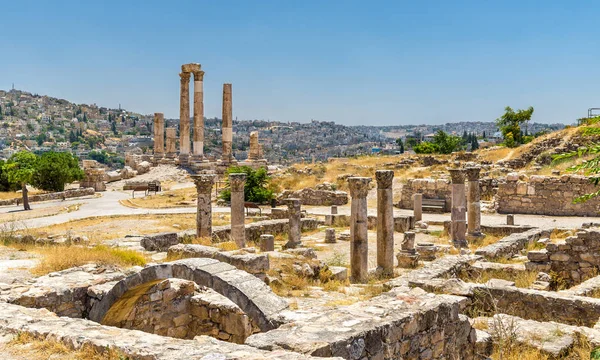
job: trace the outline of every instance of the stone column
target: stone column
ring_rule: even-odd
[[[418,193],[414,193],[416,194],[413,194],[413,206],[414,220],[415,222],[420,221],[422,221],[422,194]]]
[[[196,186],[198,198],[197,203],[196,236],[199,237],[212,237],[212,210],[211,197],[212,189],[215,179],[215,175],[207,174],[201,174],[199,175],[193,175],[192,178],[194,181]]]
[[[188,72],[180,72],[180,130],[180,145],[179,158],[181,163],[187,163],[189,159],[190,145],[190,112],[189,89],[189,82],[191,74]]]
[[[419,255],[415,249],[415,242],[416,234],[413,232],[404,232],[404,238],[401,244],[401,248],[396,256],[398,261],[398,266],[402,268],[414,268],[418,266]]]
[[[508,214],[507,217],[507,225],[511,225],[511,226],[515,225],[514,219],[514,215],[512,214]]]
[[[258,131],[254,131],[250,133],[250,147],[248,155],[248,160],[254,161],[259,160],[261,156],[260,151],[259,139],[259,135]]]
[[[393,205],[393,197],[392,186],[394,174],[394,170],[376,170],[377,192],[377,271],[383,275],[388,276],[393,274],[394,258],[394,254],[393,250],[394,244],[394,228]]]
[[[204,71],[194,71],[194,103],[193,116],[194,120],[193,143],[193,153],[194,161],[199,161],[203,160],[204,134],[204,115],[203,92],[203,81]]]
[[[233,159],[232,154],[232,84],[224,84],[223,87],[222,122],[222,147],[223,145],[222,154],[222,161],[228,163],[232,162]]]
[[[468,237],[474,239],[482,237],[481,228],[481,218],[480,195],[480,187],[479,185],[480,167],[469,167],[465,169],[468,181],[467,196],[467,214],[468,218],[467,225],[467,231]]]
[[[299,247],[301,244],[301,203],[300,199],[295,199],[291,198],[287,199],[289,222],[288,241],[284,247],[286,249]]]
[[[465,172],[461,169],[450,169],[452,194],[451,223],[450,235],[454,246],[458,248],[467,246],[466,237],[466,208],[465,185]]]
[[[270,234],[264,234],[260,235],[260,244],[259,244],[261,252],[274,251],[274,236]]]
[[[369,184],[372,178],[362,177],[350,177],[348,179],[351,198],[351,217],[350,226],[351,248],[350,256],[351,276],[351,281],[365,283],[368,279],[368,232],[367,209],[367,196],[369,189]]]
[[[161,160],[164,155],[165,147],[164,137],[165,135],[164,122],[164,113],[155,113],[154,116],[154,157],[155,161]]]
[[[166,157],[172,159],[176,158],[176,128],[170,127],[166,129]]]
[[[229,184],[231,192],[231,236],[239,248],[245,248],[245,224],[244,187],[246,180],[246,173],[233,173],[229,175]]]

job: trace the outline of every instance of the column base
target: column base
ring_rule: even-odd
[[[468,243],[466,239],[462,239],[464,240],[452,240],[452,244],[455,248],[459,249],[464,248],[468,248]]]
[[[180,154],[178,159],[180,164],[184,165],[189,164],[190,157],[189,154]]]
[[[467,233],[466,238],[466,240],[470,242],[482,240],[484,237],[485,239],[485,234],[481,233],[482,232],[478,232],[476,233]]]
[[[401,250],[397,253],[396,257],[398,261],[398,266],[402,268],[415,268],[418,266],[419,254],[414,250]]]

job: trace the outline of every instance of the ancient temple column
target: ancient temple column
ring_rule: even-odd
[[[233,161],[232,153],[232,85],[227,83],[223,85],[222,123],[222,160],[228,163]]]
[[[480,173],[480,167],[469,167],[465,169],[468,181],[467,198],[467,214],[468,218],[467,225],[467,233],[470,238],[482,237],[481,228],[481,218],[480,195],[479,177]]]
[[[258,131],[254,131],[250,133],[250,147],[248,155],[248,160],[253,160],[253,161],[261,159],[260,158],[260,154],[259,135]]]
[[[351,215],[350,226],[351,248],[350,255],[351,281],[365,283],[368,279],[368,237],[367,204],[367,196],[369,189],[369,184],[372,178],[362,177],[350,177],[348,179],[351,198]]]
[[[180,162],[185,163],[189,160],[190,146],[190,112],[189,89],[190,72],[180,72],[180,129],[179,127],[180,135],[180,148],[179,155]]]
[[[394,170],[376,170],[377,192],[377,270],[384,275],[388,276],[393,274],[394,258],[393,248],[394,246],[394,229],[393,206],[393,198],[392,185],[394,174]]]
[[[212,212],[211,197],[212,189],[215,179],[215,175],[209,174],[201,174],[199,175],[192,175],[192,178],[196,186],[198,199],[197,200],[196,237],[212,237]]]
[[[176,157],[176,128],[170,127],[166,129],[166,157],[173,159]]]
[[[246,180],[246,173],[233,173],[229,175],[229,184],[231,192],[231,236],[239,248],[245,248],[245,219],[244,208],[245,210],[244,201],[244,187]]]
[[[422,194],[418,193],[414,193],[416,194],[413,194],[413,208],[414,220],[415,222],[423,220],[422,219]]]
[[[466,208],[465,185],[465,172],[461,169],[449,169],[452,183],[451,187],[452,191],[451,224],[450,233],[454,246],[458,248],[467,246],[466,237]]]
[[[153,125],[154,132],[154,156],[155,160],[159,160],[164,156],[165,146],[164,139],[165,133],[164,135],[165,130],[164,125],[164,113],[154,113],[154,127]]]
[[[194,103],[193,116],[194,120],[193,143],[193,156],[195,161],[203,160],[204,134],[204,115],[203,92],[203,81],[204,71],[194,71]]]
[[[300,199],[287,199],[289,222],[288,241],[284,247],[286,249],[291,248],[295,248],[301,245],[301,203]]]

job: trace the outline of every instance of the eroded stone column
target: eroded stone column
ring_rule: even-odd
[[[166,157],[172,159],[176,157],[177,150],[176,149],[176,143],[177,139],[176,134],[176,128],[170,127],[166,129]]]
[[[413,232],[405,232],[403,240],[401,244],[401,248],[396,256],[398,261],[398,266],[402,268],[414,268],[418,266],[419,255],[415,249],[415,244],[416,234]]]
[[[260,151],[259,139],[259,135],[258,131],[254,131],[250,133],[250,147],[248,155],[248,160],[250,160],[254,161],[259,160],[261,156]]]
[[[422,194],[418,193],[414,193],[416,194],[413,194],[413,206],[414,220],[415,222],[420,221],[422,221]]]
[[[212,204],[211,199],[212,189],[215,179],[215,175],[209,174],[201,174],[199,175],[193,175],[192,178],[196,186],[198,199],[197,202],[196,237],[212,237]]]
[[[246,180],[246,173],[233,173],[229,175],[229,184],[231,192],[231,236],[239,248],[245,248],[245,219],[244,208],[244,187]]]
[[[451,217],[451,228],[450,234],[454,246],[458,248],[467,246],[466,237],[466,207],[465,184],[465,172],[461,169],[450,169],[452,194]]]
[[[259,244],[261,252],[274,251],[274,235],[268,234],[263,234],[261,235],[260,236],[260,244]]]
[[[369,184],[372,178],[362,177],[350,177],[348,179],[351,198],[351,217],[350,226],[351,248],[350,256],[351,276],[351,281],[357,283],[365,283],[368,279],[368,232],[367,209],[367,196],[369,189]]]
[[[180,162],[185,163],[189,160],[190,146],[190,112],[189,89],[189,82],[191,73],[182,71],[180,74],[180,125],[179,129],[180,133],[180,148],[179,155]]]
[[[393,206],[393,195],[392,186],[394,174],[393,170],[376,170],[377,192],[377,271],[383,275],[388,276],[393,274],[394,256],[393,250],[394,242],[394,229]]]
[[[283,248],[295,248],[301,246],[301,203],[300,199],[295,199],[291,198],[287,199],[289,222],[288,241]]]
[[[232,85],[227,83],[223,85],[223,93],[222,116],[223,120],[222,125],[222,158],[223,162],[231,163],[233,159],[232,154]]]
[[[154,157],[155,161],[161,160],[164,155],[165,149],[165,143],[164,138],[165,134],[164,121],[164,113],[155,113],[154,116]]]
[[[481,228],[481,217],[480,194],[479,178],[480,174],[480,167],[470,167],[465,169],[468,181],[467,196],[467,214],[468,218],[467,225],[467,236],[474,239],[482,237]]]
[[[193,136],[193,153],[194,161],[201,161],[204,155],[203,151],[204,143],[204,115],[203,92],[203,81],[204,71],[199,70],[194,72],[194,102],[193,117],[194,121]]]

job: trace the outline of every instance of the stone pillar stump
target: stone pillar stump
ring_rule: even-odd
[[[191,73],[182,71],[180,74],[180,125],[179,129],[180,135],[180,146],[179,157],[180,163],[185,163],[189,160],[190,140],[190,112],[189,89],[189,82]]]
[[[377,192],[377,272],[385,276],[393,275],[394,259],[394,228],[393,205],[393,195],[392,186],[394,174],[394,170],[376,170]]]
[[[450,169],[452,193],[451,222],[451,229],[450,233],[453,244],[456,248],[467,247],[466,234],[466,207],[465,184],[465,172],[461,169]]]
[[[274,236],[270,234],[263,234],[261,235],[260,236],[260,250],[263,252],[274,251]]]
[[[154,162],[157,163],[163,158],[165,150],[165,144],[164,139],[165,135],[164,120],[164,113],[154,113],[154,125],[153,129],[154,137],[154,150],[153,148],[154,156]]]
[[[422,201],[423,195],[419,193],[415,193],[414,195],[413,193],[413,206],[414,220],[415,222],[420,221],[422,221]]]
[[[465,170],[468,179],[467,196],[467,214],[468,218],[467,223],[467,236],[469,240],[474,240],[482,238],[484,236],[481,232],[481,216],[480,193],[479,179],[480,171],[480,167],[470,167]]]
[[[367,207],[367,197],[369,189],[369,184],[372,178],[362,177],[350,177],[348,179],[351,198],[351,216],[350,227],[351,249],[350,253],[351,281],[355,283],[365,283],[368,279],[368,230]]]
[[[231,235],[232,239],[240,249],[246,247],[245,238],[245,224],[244,187],[246,180],[246,173],[233,173],[229,175],[229,184],[231,192]]]
[[[198,175],[193,175],[192,178],[195,183],[198,197],[197,204],[196,233],[196,237],[207,237],[212,238],[212,205],[211,198],[212,190],[215,180],[215,175],[207,174],[202,174]]]
[[[416,234],[413,232],[404,232],[404,238],[401,244],[401,248],[396,256],[398,261],[398,266],[402,268],[416,268],[418,265],[419,255],[415,249],[415,244]]]
[[[295,248],[301,246],[301,203],[300,199],[290,198],[286,200],[288,207],[289,226],[288,237],[288,242],[284,246],[285,249]]]

